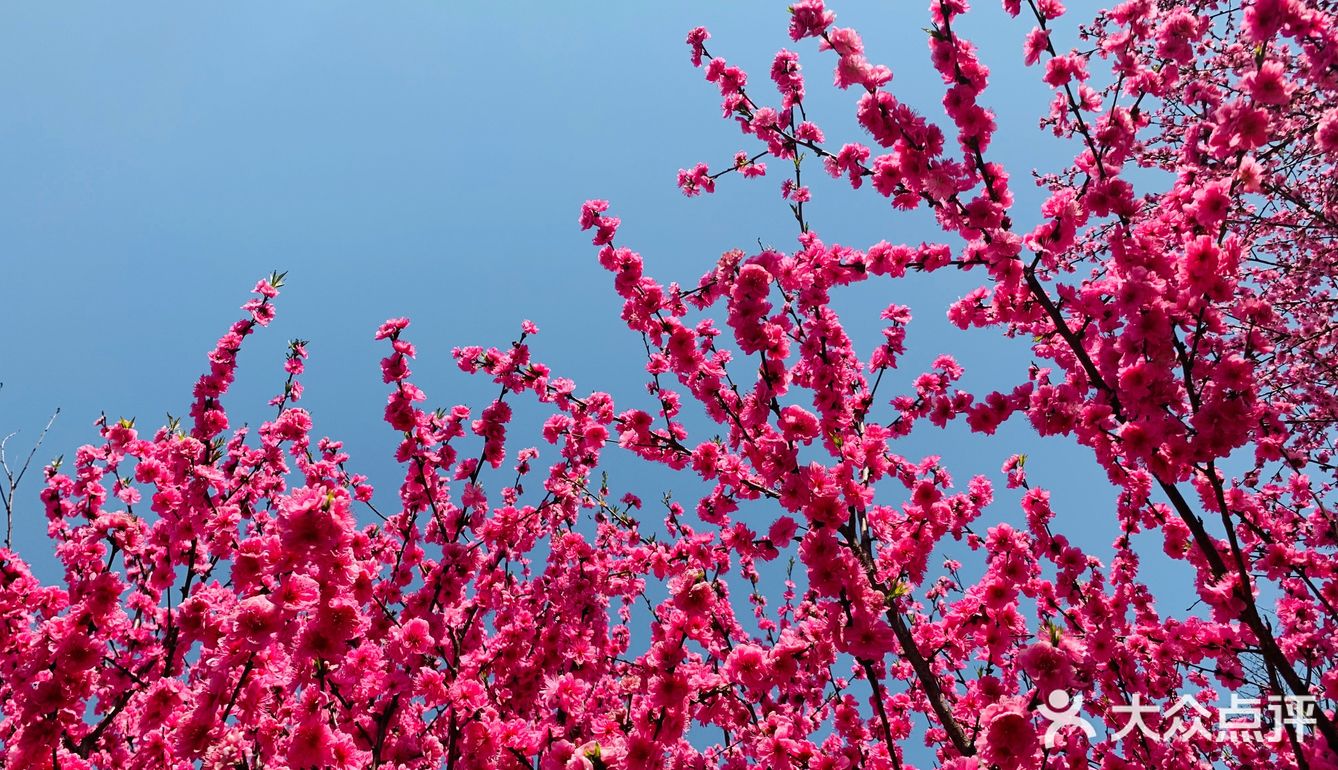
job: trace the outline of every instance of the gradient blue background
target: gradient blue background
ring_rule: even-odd
[[[799,50],[809,83],[809,112],[835,143],[866,140],[853,120],[855,95],[830,88],[832,56],[787,40],[785,3],[322,3],[10,3],[0,6],[0,231],[4,319],[0,343],[0,432],[19,431],[10,454],[27,447],[56,406],[64,411],[38,456],[41,463],[93,439],[96,415],[137,417],[143,431],[186,409],[206,352],[234,318],[256,279],[275,269],[290,271],[276,323],[249,341],[229,406],[235,423],[271,414],[264,402],[281,387],[284,343],[295,336],[311,340],[306,400],[320,434],[342,438],[386,505],[403,475],[390,459],[397,435],[381,421],[385,395],[372,330],[387,317],[409,314],[420,353],[415,379],[435,405],[482,404],[493,387],[456,371],[448,353],[455,344],[506,345],[526,317],[540,325],[535,355],[586,389],[608,390],[624,405],[646,406],[641,341],[618,320],[620,303],[576,219],[582,200],[604,196],[624,222],[619,241],[644,253],[651,275],[693,284],[726,249],[794,245],[795,225],[778,195],[780,164],[766,180],[727,179],[712,198],[685,199],[674,186],[675,171],[703,159],[718,167],[749,144],[719,115],[718,94],[690,67],[683,35],[699,23],[712,29],[711,51],[747,67],[755,92],[773,98],[767,68],[777,47]],[[1053,489],[1059,527],[1105,560],[1115,533],[1111,490],[1087,452],[1062,439],[1036,440],[1020,422],[989,438],[929,428],[896,448],[913,459],[939,453],[961,484],[974,473],[989,473],[1002,492],[988,520],[1022,522],[1015,495],[1003,492],[999,465],[1013,452],[1027,452],[1031,482]],[[949,326],[943,311],[984,276],[943,273],[896,282],[880,281],[841,293],[838,303],[862,352],[879,342],[878,312],[891,301],[913,307],[909,356],[879,394],[902,393],[937,354],[951,350],[968,370],[964,385],[981,391],[1022,381],[1031,358],[1026,342]],[[979,45],[993,71],[990,97],[1001,127],[991,156],[1012,168],[1019,225],[1030,227],[1042,196],[1028,178],[1031,168],[1051,170],[1074,151],[1036,128],[1050,92],[1020,61],[1026,26],[987,2],[956,27]],[[872,60],[892,65],[896,95],[940,121],[942,85],[928,63],[922,3],[837,3],[838,22],[862,30]],[[858,245],[940,239],[926,213],[894,214],[884,199],[828,180],[810,163],[815,196],[809,218],[825,241]],[[46,579],[55,576],[33,474],[21,495],[15,542]],[[674,488],[691,508],[690,481],[614,457],[609,464],[616,491],[634,490],[650,503]],[[1187,575],[1159,566],[1175,610],[1190,602]],[[527,411],[511,449],[540,442]],[[1062,47],[1073,42],[1074,24],[1065,20],[1055,34]]]

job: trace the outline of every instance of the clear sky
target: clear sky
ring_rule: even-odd
[[[704,159],[717,167],[749,144],[719,114],[717,93],[689,63],[683,34],[700,23],[712,29],[711,51],[743,65],[766,94],[771,56],[782,46],[800,51],[809,85],[809,113],[835,142],[863,140],[853,118],[855,95],[830,88],[832,57],[787,39],[785,2],[451,3],[322,1],[274,3],[10,3],[0,6],[0,252],[4,328],[0,338],[0,433],[21,430],[12,447],[26,447],[56,406],[64,410],[38,457],[43,462],[93,440],[96,415],[135,417],[143,430],[185,410],[205,356],[257,279],[275,269],[290,271],[275,324],[249,341],[230,406],[236,422],[269,414],[264,402],[281,388],[284,343],[295,336],[311,340],[306,400],[319,433],[342,439],[386,499],[402,477],[389,458],[397,437],[380,419],[385,396],[372,331],[386,317],[408,315],[420,354],[416,379],[436,406],[480,401],[491,389],[456,372],[448,353],[455,344],[506,345],[526,317],[541,327],[534,354],[587,390],[608,390],[625,405],[644,405],[641,340],[621,326],[618,300],[576,220],[582,200],[604,196],[624,222],[619,241],[642,252],[653,276],[693,284],[727,248],[793,247],[795,226],[778,194],[780,179],[728,179],[715,196],[685,200],[674,186],[675,171]],[[901,389],[939,353],[952,351],[967,368],[966,386],[984,390],[1021,381],[1031,359],[1025,342],[950,327],[943,311],[983,276],[936,275],[864,285],[839,297],[848,328],[865,353],[877,343],[880,310],[894,300],[915,311]],[[986,472],[1003,488],[999,466],[1012,452],[1028,452],[1031,481],[1054,490],[1060,525],[1104,559],[1114,536],[1112,494],[1087,453],[1060,439],[1035,440],[1020,423],[989,439],[932,430],[897,447],[911,458],[941,453],[958,481]],[[1027,181],[1031,168],[1052,169],[1066,147],[1036,129],[1049,92],[1020,61],[1025,25],[984,2],[958,28],[984,50],[1000,125],[993,154],[1012,168],[1021,226],[1033,224],[1040,195]],[[928,65],[922,3],[834,2],[839,23],[861,29],[873,60],[893,67],[897,96],[942,121],[941,84]],[[939,239],[927,215],[894,215],[884,199],[818,179],[809,218],[825,241],[857,245]],[[34,482],[22,493],[16,542],[48,579],[53,576]],[[613,486],[655,501],[675,477],[615,461]],[[1001,494],[990,519],[1022,522],[1013,495]],[[1073,23],[1060,23],[1056,43],[1072,45]],[[533,432],[510,448],[541,442]]]

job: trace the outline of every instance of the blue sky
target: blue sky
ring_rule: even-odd
[[[576,220],[582,200],[607,197],[624,223],[619,240],[643,253],[653,276],[692,284],[729,248],[792,247],[795,227],[778,194],[779,178],[726,181],[715,196],[685,200],[674,186],[675,171],[704,159],[717,167],[747,145],[732,124],[719,120],[718,95],[689,64],[683,34],[700,23],[712,29],[711,51],[745,66],[763,93],[771,55],[782,46],[799,50],[809,83],[809,113],[835,142],[862,140],[853,117],[855,96],[829,88],[832,57],[787,40],[785,2],[713,3],[471,4],[312,2],[211,4],[7,4],[0,19],[0,258],[4,266],[4,333],[0,335],[0,432],[19,431],[14,448],[31,441],[56,406],[64,411],[38,456],[43,462],[93,439],[96,415],[136,417],[144,430],[185,411],[207,349],[233,319],[255,280],[275,269],[290,271],[275,324],[248,343],[231,406],[235,422],[269,414],[263,403],[281,387],[284,343],[295,336],[311,340],[306,400],[319,433],[342,439],[386,499],[402,476],[390,460],[396,436],[380,419],[385,397],[372,330],[386,317],[408,315],[420,354],[416,378],[434,405],[482,404],[487,387],[456,372],[448,353],[455,344],[506,345],[526,317],[541,327],[534,354],[587,389],[608,390],[627,405],[644,405],[641,343],[618,320],[619,302]],[[864,352],[878,340],[878,312],[891,301],[910,305],[915,313],[901,389],[941,352],[954,352],[967,369],[966,386],[984,390],[1021,381],[1031,360],[1026,344],[986,331],[960,332],[944,319],[945,307],[982,277],[943,274],[864,285],[838,297],[852,335]],[[941,453],[958,481],[986,472],[1003,488],[998,466],[1013,452],[1027,452],[1032,483],[1053,488],[1060,527],[1104,558],[1115,533],[1110,489],[1086,452],[1061,439],[1038,441],[1019,423],[988,440],[960,428],[920,435],[897,448],[911,458]],[[1027,26],[985,3],[958,26],[990,63],[1000,129],[992,154],[1012,168],[1020,223],[1029,227],[1042,196],[1027,181],[1030,168],[1051,168],[1065,147],[1035,128],[1049,92],[1019,60]],[[872,59],[894,68],[896,95],[941,121],[941,84],[929,66],[919,4],[835,3],[839,23],[862,30]],[[864,247],[876,242],[936,240],[937,232],[926,214],[894,214],[884,199],[819,179],[809,217],[824,240]],[[16,542],[47,578],[54,576],[34,483],[21,494]],[[673,475],[615,460],[613,485],[653,501],[676,483]],[[1021,522],[1014,496],[1001,494],[991,519]],[[1055,39],[1071,40],[1073,25],[1061,23]]]

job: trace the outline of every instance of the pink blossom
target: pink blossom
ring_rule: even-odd
[[[790,23],[790,39],[797,41],[807,37],[819,36],[834,22],[835,14],[825,9],[823,0],[800,0],[790,7],[791,18]]]

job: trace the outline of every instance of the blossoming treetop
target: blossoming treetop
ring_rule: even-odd
[[[715,171],[709,163],[679,172],[685,194],[711,193],[726,175],[775,176],[796,223],[795,250],[730,251],[691,288],[650,278],[605,201],[587,201],[580,215],[622,300],[624,323],[644,340],[651,411],[617,408],[609,394],[582,390],[531,357],[529,322],[509,347],[456,349],[459,367],[496,383],[499,396],[482,408],[424,409],[404,318],[383,324],[386,421],[402,438],[396,457],[405,469],[395,510],[382,510],[338,441],[315,438],[300,402],[305,343],[293,342],[273,418],[255,430],[231,425],[224,404],[244,339],[271,320],[282,276],[262,280],[196,386],[190,420],[142,435],[131,422],[101,423],[101,443],[80,448],[69,468],[48,467],[42,496],[65,584],[42,586],[16,552],[0,550],[0,735],[7,767],[786,768],[912,768],[1336,767],[1338,564],[1334,559],[1335,270],[1338,38],[1332,6],[1315,0],[1124,2],[1083,26],[1079,50],[1051,36],[1058,0],[1004,0],[1004,11],[1031,24],[1022,64],[1040,66],[1055,98],[1043,124],[1075,148],[1071,164],[1040,181],[1050,194],[1037,216],[1014,205],[1012,171],[991,160],[990,72],[956,28],[966,3],[934,0],[929,10],[928,51],[944,85],[945,122],[918,113],[895,97],[890,69],[867,60],[861,39],[818,0],[792,6],[789,35],[834,66],[834,86],[855,92],[862,141],[831,141],[807,110],[799,54],[780,50],[770,71],[778,102],[709,48],[706,29],[688,34],[693,57],[752,146]],[[1020,457],[1001,469],[1006,485],[1022,489],[1023,526],[978,526],[994,495],[990,479],[953,480],[950,459],[903,457],[897,440],[959,420],[986,435],[1010,418],[1081,443],[1117,490],[1120,535],[1106,564],[1054,530],[1047,491],[1029,484]],[[840,286],[877,280],[894,301],[903,275],[953,269],[978,277],[980,285],[946,310],[953,323],[1033,340],[1029,377],[1000,392],[968,393],[949,351],[911,378],[898,374],[910,310],[890,303],[877,349],[857,351],[830,300]],[[847,245],[822,240],[805,212],[818,162],[829,175],[905,209],[929,208],[943,232],[942,243]],[[634,494],[617,498],[599,476],[605,451],[621,451],[700,479],[708,492],[652,513]],[[1216,688],[1287,707],[1227,742],[1174,709],[1145,716],[1137,704],[1180,702]],[[1158,610],[1130,538],[1158,531],[1167,556],[1192,567],[1204,612],[1174,617]],[[554,461],[507,433],[516,400],[532,399],[550,411],[541,435]],[[1136,712],[1146,730],[1048,730],[1063,703],[1084,721],[1114,727]],[[1139,166],[1166,172],[1169,190],[1141,192],[1128,177]],[[759,581],[759,564],[797,559],[784,586]],[[683,408],[701,411],[717,435],[689,435]],[[943,558],[947,542],[961,541],[975,562]]]

